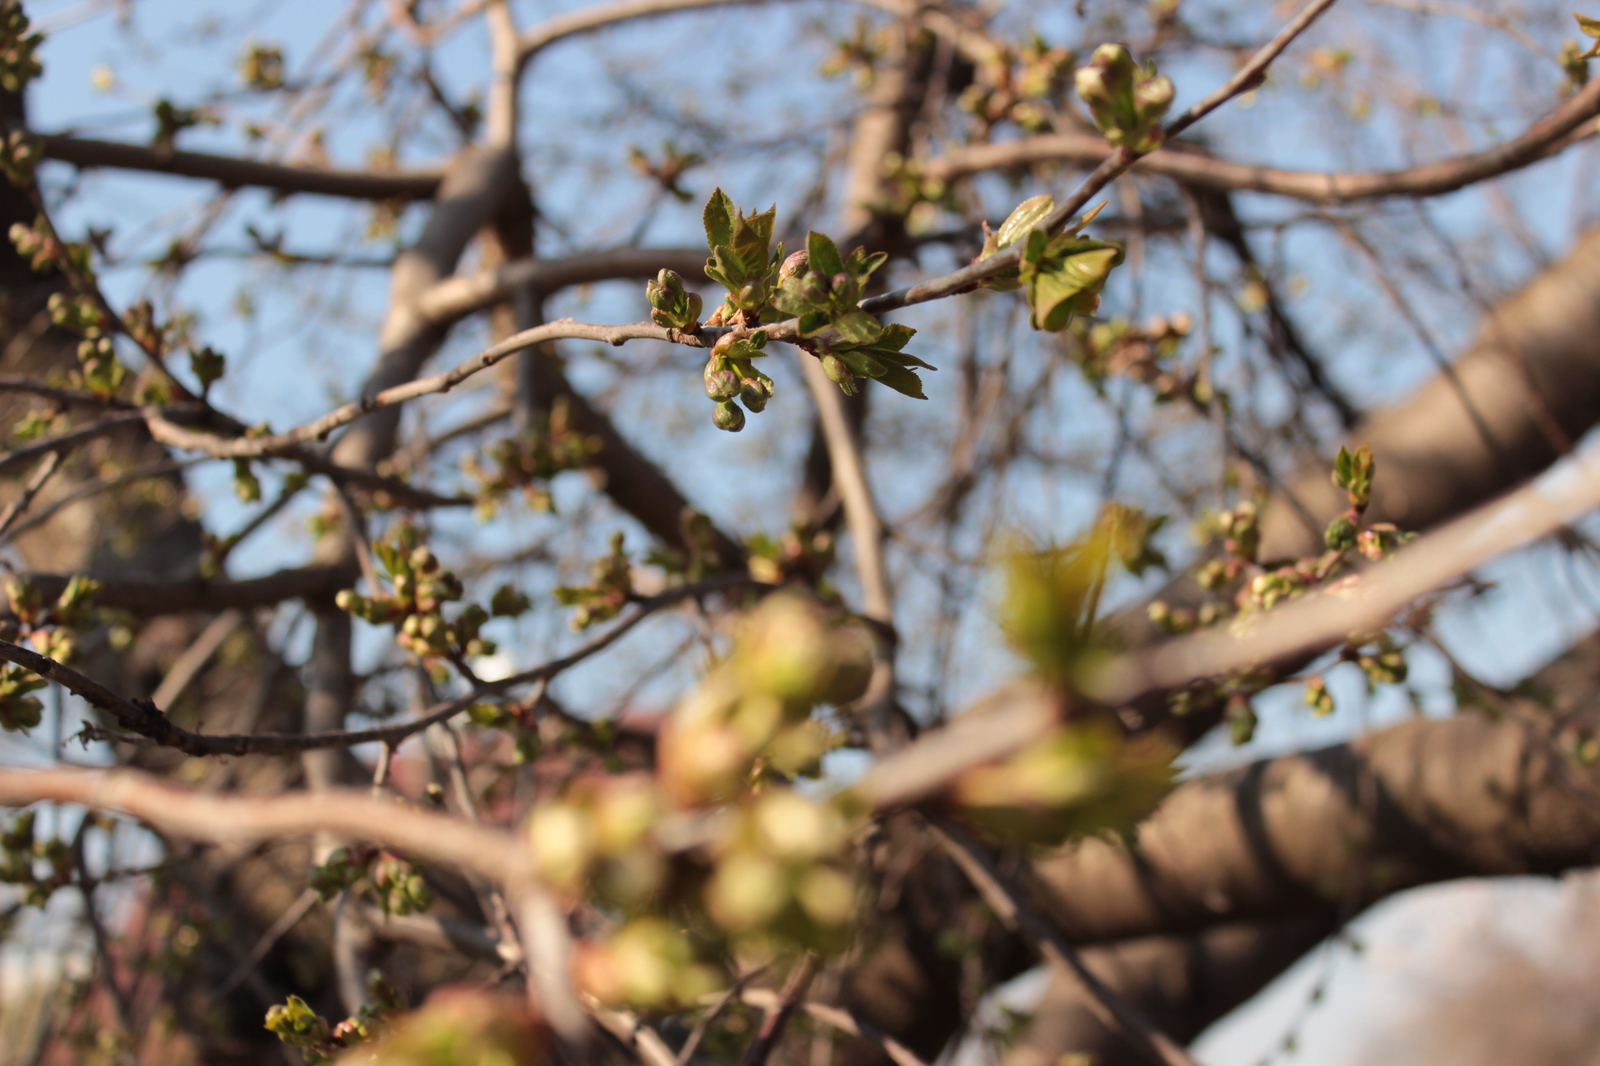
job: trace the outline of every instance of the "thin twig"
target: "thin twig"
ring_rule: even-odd
[[[62,451],[51,451],[35,471],[18,496],[0,515],[0,544],[6,539],[13,524],[28,508],[38,493],[60,467]]]
[[[639,602],[634,612],[600,636],[563,657],[496,681],[482,683],[465,695],[437,704],[422,716],[408,721],[371,729],[294,734],[274,733],[222,735],[199,734],[174,725],[153,705],[136,703],[72,669],[24,647],[0,641],[0,660],[13,662],[58,683],[109,713],[133,734],[117,734],[87,723],[80,734],[84,739],[150,744],[171,747],[195,756],[216,755],[282,754],[351,746],[373,742],[397,744],[434,724],[446,721],[478,702],[521,686],[546,682],[609,647],[650,615],[687,599],[736,588],[771,589],[775,586],[735,573],[672,589]]]
[[[755,1037],[745,1053],[741,1066],[765,1066],[781,1037],[789,1019],[806,994],[817,970],[816,956],[806,951],[790,974],[775,1004],[767,1010]]]
[[[1158,1066],[1197,1066],[1193,1059],[1124,997],[1101,981],[1083,962],[1075,947],[1043,916],[1034,911],[1008,883],[986,851],[949,822],[930,820],[930,826],[946,852],[957,864],[1005,926],[1029,938],[1042,956],[1052,963],[1074,974],[1089,993],[1088,1004],[1102,1023],[1131,1039]]]
[[[763,965],[739,975],[729,987],[716,997],[696,1022],[676,1056],[676,1066],[689,1066],[696,1051],[710,1027],[732,1001],[740,997],[748,982],[766,971],[767,967]],[[766,1010],[776,1002],[776,996],[771,1003],[757,1004]]]
[[[235,968],[213,994],[215,1001],[224,998],[245,981],[281,938],[306,915],[320,897],[314,889],[306,888],[296,900],[260,937],[247,955]]]
[[[817,1020],[839,1031],[878,1044],[897,1066],[930,1066],[926,1062],[892,1036],[851,1012],[842,1008],[809,1000],[799,1005],[801,1009]],[[769,1010],[778,1003],[778,994],[768,989],[749,989],[742,992],[739,997],[745,1004]],[[678,1066],[686,1066],[686,1061],[681,1059]]]

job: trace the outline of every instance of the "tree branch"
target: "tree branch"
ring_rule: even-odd
[[[326,831],[354,840],[368,841],[432,862],[465,868],[504,884],[532,877],[532,861],[519,836],[509,831],[476,825],[455,817],[371,798],[364,790],[344,789],[239,797],[178,787],[143,772],[130,770],[0,769],[0,806],[19,807],[43,801],[77,804],[92,810],[124,813],[166,834],[243,849],[265,841]]]
[[[1325,205],[1391,197],[1433,197],[1512,172],[1555,155],[1595,133],[1591,120],[1600,114],[1600,81],[1592,82],[1513,140],[1488,149],[1416,167],[1384,172],[1327,173],[1282,170],[1213,157],[1189,146],[1173,143],[1137,161],[1136,170],[1161,174],[1191,185],[1227,191],[1252,191],[1295,198]],[[1088,133],[1065,132],[1042,135],[1012,142],[972,146],[923,163],[922,172],[927,178],[948,181],[980,172],[1050,161],[1065,161],[1082,165],[1099,165],[1116,151],[1100,138]]]
[[[253,160],[57,134],[39,135],[45,157],[84,168],[110,168],[163,173],[214,181],[226,188],[255,187],[270,189],[283,194],[304,193],[363,200],[424,199],[434,196],[444,176],[441,171],[394,173],[350,171],[299,165],[276,164]]]

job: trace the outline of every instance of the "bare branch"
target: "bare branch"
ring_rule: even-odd
[[[416,171],[405,173],[365,172],[282,164],[56,134],[40,135],[44,157],[84,168],[110,168],[163,173],[214,181],[226,188],[259,187],[283,193],[304,193],[363,200],[426,199],[433,196],[442,181],[443,171]]]
[[[951,824],[935,822],[932,829],[944,848],[1004,924],[1028,938],[1041,956],[1061,969],[1071,972],[1084,986],[1103,1023],[1118,1030],[1135,1042],[1156,1066],[1197,1066],[1193,1059],[1148,1020],[1141,1011],[1104,982],[1084,965],[1078,951],[1050,921],[1033,909],[1007,881],[990,854]]]
[[[1294,661],[1350,639],[1352,635],[1377,631],[1405,605],[1466,575],[1488,561],[1554,533],[1600,505],[1600,455],[1572,456],[1528,485],[1457,520],[1401,549],[1391,559],[1272,611],[1259,613],[1120,657],[1091,672],[1083,684],[1084,692],[1111,705],[1121,705],[1149,692],[1171,690],[1198,679]]]
[[[814,1001],[800,1003],[800,1009],[815,1019],[841,1032],[878,1044],[897,1066],[929,1066],[920,1057],[894,1038],[848,1010]],[[769,989],[745,989],[738,992],[741,1002],[766,1010],[774,1009],[780,1001],[779,994]],[[686,1066],[681,1060],[678,1066]]]
[[[189,611],[213,611],[231,608],[248,609],[270,606],[291,599],[317,600],[329,598],[354,580],[354,568],[338,565],[310,565],[285,569],[255,578],[232,580],[199,578],[167,580],[147,580],[111,577],[96,578],[102,586],[94,598],[97,606],[121,609],[143,617]],[[73,575],[40,573],[22,575],[47,600],[53,600],[65,590]]]
[[[1254,191],[1328,204],[1392,197],[1428,197],[1441,195],[1518,170],[1552,156],[1596,133],[1590,121],[1600,114],[1600,82],[1593,82],[1533,125],[1518,138],[1485,150],[1402,170],[1360,173],[1326,173],[1281,170],[1212,157],[1186,145],[1171,144],[1137,161],[1136,170],[1161,174],[1192,185],[1228,191]],[[1098,165],[1111,156],[1115,149],[1093,134],[1068,132],[1043,135],[1012,142],[972,146],[923,163],[923,172],[928,178],[948,181],[974,173],[1060,159],[1082,165]]]
[[[369,415],[426,395],[447,392],[463,381],[518,352],[549,340],[568,338],[598,340],[618,346],[630,339],[653,339],[704,347],[708,345],[696,335],[647,323],[612,326],[595,325],[564,319],[515,334],[447,371],[429,377],[412,380],[342,406],[316,420],[283,433],[228,440],[188,430],[168,420],[162,410],[148,407],[143,414],[152,434],[159,442],[185,450],[200,451],[217,458],[259,458],[281,454],[295,445],[326,438],[333,431]],[[0,456],[0,470],[6,460]]]
[[[430,323],[443,326],[494,305],[522,291],[552,292],[564,287],[611,280],[653,278],[662,267],[672,269],[691,280],[702,279],[707,252],[702,248],[620,248],[574,255],[563,259],[520,259],[493,270],[470,276],[454,276],[430,288],[417,302],[418,312]]]
[[[19,807],[43,801],[77,804],[92,810],[124,813],[166,834],[243,849],[268,840],[326,832],[350,839],[368,841],[425,860],[472,870],[503,884],[532,877],[532,859],[519,837],[512,832],[473,824],[456,817],[371,798],[365,790],[346,789],[240,797],[177,787],[146,773],[132,770],[28,769],[0,769],[0,806]]]
[[[672,589],[640,602],[634,612],[606,632],[567,655],[537,667],[495,681],[478,684],[468,694],[438,703],[416,718],[391,725],[360,730],[330,731],[294,734],[276,733],[213,735],[195,733],[174,725],[152,705],[132,702],[70,668],[20,646],[0,642],[0,659],[11,661],[59,683],[111,714],[135,735],[113,734],[93,725],[84,727],[84,738],[167,746],[195,756],[221,755],[280,754],[349,747],[374,741],[394,746],[435,724],[449,720],[474,704],[523,686],[546,682],[609,647],[646,618],[664,608],[695,597],[737,588],[770,589],[775,587],[736,573]]]

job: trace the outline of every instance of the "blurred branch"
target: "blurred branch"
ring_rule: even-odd
[[[55,134],[40,135],[44,157],[84,168],[100,167],[163,173],[214,181],[226,188],[262,187],[282,193],[305,193],[364,200],[425,199],[432,197],[442,181],[442,171],[395,173],[350,171],[299,165],[276,164],[253,160]]]
[[[1008,882],[986,850],[951,824],[936,821],[930,823],[943,848],[959,866],[1003,924],[1029,939],[1042,957],[1060,969],[1072,973],[1089,993],[1091,1006],[1098,1006],[1101,1020],[1133,1040],[1157,1066],[1198,1066],[1174,1041],[1154,1026],[1138,1009],[1086,967],[1076,949],[1051,922],[1034,910]]]
[[[1262,612],[1119,657],[1089,672],[1081,687],[1090,696],[1111,705],[1125,704],[1149,692],[1172,690],[1199,679],[1292,662],[1348,640],[1355,635],[1377,631],[1408,603],[1464,576],[1494,558],[1548,536],[1600,505],[1600,453],[1571,457],[1520,490],[1484,506],[1399,550],[1392,558],[1269,612]]]
[[[658,339],[701,347],[708,346],[692,334],[647,323],[613,326],[596,325],[564,319],[519,333],[447,371],[396,385],[342,406],[316,420],[286,432],[264,436],[227,439],[188,430],[169,420],[160,408],[147,408],[142,415],[156,440],[171,447],[202,452],[216,458],[259,458],[281,454],[297,444],[324,439],[335,430],[372,414],[426,395],[447,392],[468,378],[525,349],[548,340],[566,338],[597,340],[616,345],[631,339]],[[1,470],[7,457],[0,457]]]
[[[92,810],[125,814],[167,834],[242,849],[265,841],[326,831],[348,839],[368,841],[418,858],[468,869],[503,883],[531,877],[532,860],[517,834],[474,824],[462,819],[393,802],[375,800],[364,790],[338,788],[314,794],[306,791],[242,797],[178,787],[145,772],[129,770],[27,769],[0,769],[0,806],[19,807],[45,801],[76,804]]]
[[[929,1066],[924,1061],[900,1042],[849,1010],[809,1000],[799,1004],[799,1008],[816,1020],[841,1032],[878,1044],[897,1066]],[[739,992],[739,999],[746,1004],[765,1010],[770,1010],[777,1006],[780,1000],[779,994],[769,989],[745,989]]]
[[[1438,196],[1521,169],[1552,156],[1596,133],[1591,120],[1600,114],[1600,80],[1590,84],[1533,125],[1519,137],[1489,149],[1407,169],[1383,172],[1325,173],[1282,170],[1213,157],[1188,146],[1172,144],[1138,160],[1137,170],[1165,175],[1195,186],[1232,191],[1253,191],[1330,204],[1396,196],[1425,197]],[[1048,161],[1095,165],[1110,159],[1117,151],[1092,133],[1052,133],[1012,142],[971,146],[921,164],[927,178],[947,181],[980,172]]]
[[[93,601],[97,606],[124,610],[143,616],[198,611],[268,607],[286,600],[328,598],[351,583],[355,572],[352,567],[314,564],[284,569],[260,577],[234,580],[197,578],[183,579],[151,579],[96,577],[101,586]],[[20,575],[47,600],[54,600],[64,591],[74,574],[28,573]]]
[[[652,614],[685,600],[734,588],[774,588],[745,575],[728,575],[668,590],[640,602],[631,614],[604,633],[565,656],[496,681],[480,683],[468,694],[436,704],[419,717],[392,725],[361,730],[325,730],[298,734],[274,733],[211,735],[195,733],[172,724],[153,704],[133,702],[76,671],[28,649],[0,641],[0,659],[13,662],[61,684],[111,714],[136,735],[115,734],[89,724],[81,731],[84,738],[172,747],[194,756],[268,754],[315,751],[373,742],[395,745],[437,723],[446,721],[476,703],[518,687],[549,681],[610,646]]]
[[[704,248],[638,248],[630,247],[583,253],[561,259],[519,259],[491,271],[449,278],[428,289],[417,301],[418,312],[436,326],[447,324],[494,305],[523,290],[549,293],[565,287],[614,280],[654,278],[662,267],[674,270],[691,282],[702,279],[707,254]]]

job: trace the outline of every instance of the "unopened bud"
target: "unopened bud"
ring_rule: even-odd
[[[739,395],[741,390],[741,380],[737,372],[728,367],[716,368],[714,363],[708,365],[703,376],[706,394],[710,399],[721,402],[730,400]]]
[[[780,281],[788,278],[797,276],[809,270],[809,253],[803,249],[791,254],[784,260],[779,272]]]
[[[742,403],[753,413],[759,413],[763,411],[769,398],[769,394],[766,388],[759,382],[745,382],[740,390],[739,397]]]
[[[719,402],[714,412],[713,421],[717,428],[731,432],[739,432],[744,428],[746,421],[745,414],[737,405],[730,401]]]

